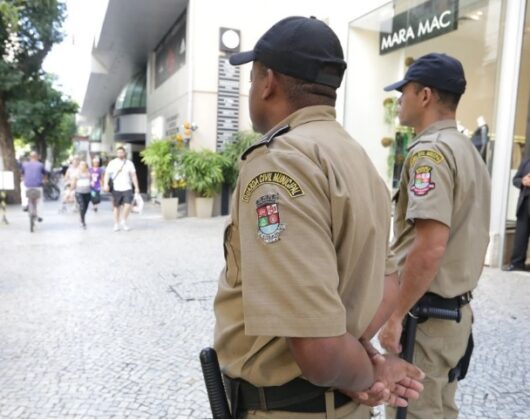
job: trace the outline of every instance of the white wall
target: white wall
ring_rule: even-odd
[[[346,48],[349,20],[386,1],[376,0],[369,2],[330,0],[323,2],[319,0],[270,0],[266,1],[226,0],[221,2],[206,0],[190,0],[191,35],[188,40],[193,62],[193,105],[192,120],[198,124],[199,128],[193,135],[193,142],[201,146],[215,148],[217,99],[217,79],[219,40],[219,27],[238,28],[241,32],[241,51],[251,50],[261,35],[280,19],[293,15],[314,16],[327,22],[338,35],[346,54]],[[242,66],[241,77],[240,130],[252,129],[248,111],[248,94],[251,64]],[[338,121],[343,121],[344,81],[337,102]]]
[[[114,153],[114,121],[112,115],[108,112],[105,117],[105,129],[102,135],[101,152],[104,152],[110,154]]]
[[[125,114],[127,115],[122,115],[118,117],[120,121],[119,122],[120,133],[146,133],[146,123],[147,123],[145,114]]]
[[[348,48],[348,65],[346,99],[345,127],[365,148],[382,177],[390,183],[389,171],[387,161],[390,151],[379,143],[383,137],[389,136],[393,137],[393,132],[384,122],[383,99],[390,96],[399,97],[399,92],[384,92],[383,87],[402,78],[406,70],[405,57],[417,58],[431,52],[443,52],[457,57],[462,63],[466,72],[467,87],[458,108],[457,119],[472,133],[477,126],[476,118],[482,114],[489,125],[491,134],[495,132],[496,85],[498,65],[497,55],[499,50],[500,9],[492,7],[486,13],[482,21],[461,21],[458,30],[418,44],[383,55],[379,55],[379,32],[351,27]],[[493,6],[498,6],[498,0],[491,0]]]
[[[168,79],[156,88],[154,75],[155,69],[155,60],[154,53],[151,53],[148,61],[147,72],[147,101],[146,105],[147,123],[146,141],[148,143],[152,140],[150,126],[154,119],[162,117],[165,122],[169,118],[178,114],[178,124],[181,125],[184,121],[188,120],[188,104],[189,92],[188,77],[189,59],[187,55],[186,60],[186,65],[183,66]]]
[[[389,154],[389,149],[382,146],[381,141],[382,137],[393,137],[393,130],[385,124],[383,102],[385,98],[393,96],[398,97],[397,93],[388,93],[383,91],[383,85],[399,80],[404,74],[404,50],[399,50],[392,54],[379,56],[378,34],[365,30],[352,30],[349,43],[348,58],[349,63],[345,107],[345,128],[364,148],[372,160],[380,175],[388,182],[390,181],[387,162]]]

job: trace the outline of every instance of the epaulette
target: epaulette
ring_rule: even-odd
[[[438,141],[440,133],[438,132],[434,132],[436,133],[431,133],[418,138],[410,145],[408,146],[407,150],[410,151],[419,144],[424,143],[433,143]]]
[[[257,142],[252,145],[242,154],[241,159],[245,160],[249,153],[258,148],[264,145],[269,145],[274,139],[276,137],[289,131],[291,127],[287,124],[280,127],[276,130],[261,139]]]

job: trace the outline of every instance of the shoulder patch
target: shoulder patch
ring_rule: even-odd
[[[413,184],[410,190],[417,196],[425,196],[431,190],[435,188],[435,183],[432,182],[432,175],[431,173],[433,168],[430,166],[420,166],[415,169],[415,175]]]
[[[241,200],[244,202],[249,202],[254,191],[260,186],[264,184],[274,184],[279,186],[286,190],[292,198],[298,197],[304,195],[304,193],[298,182],[285,173],[277,171],[263,172],[251,179],[245,188]]]
[[[285,230],[286,226],[280,222],[279,203],[278,205],[279,198],[278,194],[268,194],[261,197],[256,201],[258,221],[258,237],[262,239],[266,244],[270,244],[279,241],[281,232]]]
[[[410,166],[414,166],[418,159],[425,159],[425,158],[430,160],[436,164],[440,164],[444,159],[443,155],[442,155],[438,152],[434,150],[421,150],[413,154],[410,160]]]
[[[268,135],[264,137],[257,142],[252,145],[242,154],[241,159],[245,160],[248,155],[254,150],[264,145],[268,145],[272,142],[274,138],[289,131],[291,127],[287,124],[280,127],[276,130]]]

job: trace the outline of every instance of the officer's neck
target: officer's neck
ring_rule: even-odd
[[[426,110],[423,114],[413,126],[414,129],[417,134],[421,133],[430,126],[438,122],[446,120],[456,120],[456,113],[446,108],[432,108]]]

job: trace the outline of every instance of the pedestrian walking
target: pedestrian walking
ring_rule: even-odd
[[[37,152],[31,151],[29,161],[23,162],[21,169],[22,181],[24,185],[24,190],[27,194],[27,189],[38,189],[40,193],[36,203],[37,221],[42,222],[43,221],[41,203],[42,203],[43,191],[42,187],[44,182],[46,181],[47,173],[42,162],[39,161],[39,156]]]
[[[415,342],[414,363],[426,373],[425,388],[419,400],[410,402],[408,413],[411,418],[457,418],[458,408],[454,399],[458,381],[465,377],[473,345],[471,300],[482,270],[489,237],[490,193],[490,180],[486,165],[468,138],[458,131],[455,119],[458,104],[466,86],[464,70],[459,60],[444,54],[432,53],[419,58],[408,69],[403,80],[386,87],[386,91],[398,90],[402,93],[399,99],[399,118],[402,125],[413,127],[416,135],[409,147],[395,201],[393,251],[398,259],[400,283],[398,306],[379,334],[381,344],[390,352],[399,353],[403,322],[407,315],[418,302],[444,310],[461,312],[461,322],[431,318],[419,320]],[[388,410],[387,419],[395,414]]]
[[[126,158],[126,152],[124,147],[117,147],[117,157],[109,162],[104,175],[104,190],[108,192],[112,185],[113,208],[114,231],[122,230],[126,231],[130,230],[127,221],[135,193],[139,193],[138,181],[134,164]]]
[[[99,157],[94,157],[92,160],[92,165],[89,170],[91,175],[91,180],[90,184],[91,190],[91,199],[93,211],[96,212],[98,211],[98,206],[101,201],[101,191],[104,171],[100,166],[100,161]]]
[[[60,212],[66,212],[68,205],[73,203],[75,205],[76,202],[75,197],[75,191],[72,187],[72,180],[76,177],[80,162],[80,157],[74,156],[71,161],[69,166],[65,173],[63,181],[64,185],[64,191],[61,209],[60,208]]]
[[[263,35],[252,51],[233,54],[229,60],[234,66],[252,62],[249,108],[253,127],[265,136],[242,155],[240,173],[233,199],[230,219],[224,233],[225,267],[220,278],[214,305],[216,319],[215,344],[228,392],[232,414],[237,417],[298,418],[369,416],[368,406],[361,409],[359,402],[369,397],[399,405],[404,403],[401,397],[417,397],[422,375],[420,370],[394,356],[385,357],[375,354],[369,343],[371,336],[379,327],[385,283],[385,262],[390,224],[390,199],[388,190],[361,146],[353,140],[336,120],[335,100],[346,66],[341,45],[335,33],[323,22],[314,18],[291,17],[279,21]],[[394,272],[389,265],[387,275]]]
[[[91,174],[88,165],[85,161],[80,161],[78,168],[71,180],[71,185],[70,187],[71,191],[75,193],[75,197],[79,207],[79,214],[82,228],[86,230],[86,221],[85,219],[89,204],[91,200]]]

